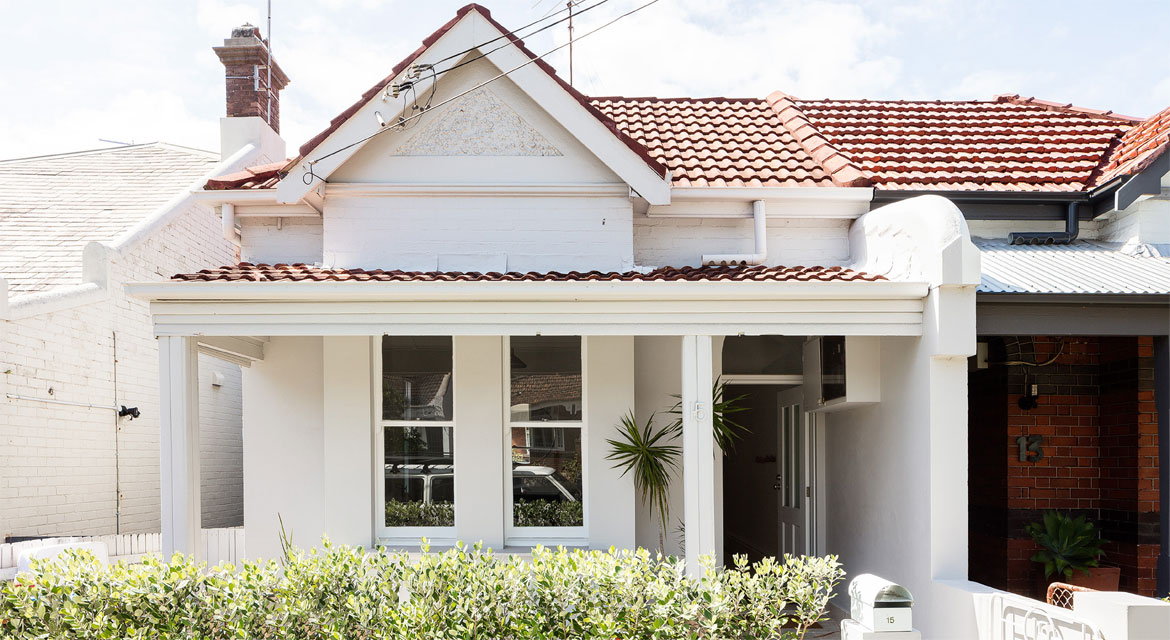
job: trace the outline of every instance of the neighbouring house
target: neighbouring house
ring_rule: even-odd
[[[160,531],[160,485],[159,426],[164,423],[159,398],[158,353],[147,302],[126,295],[124,283],[157,280],[211,263],[235,262],[239,249],[224,235],[216,212],[193,195],[210,177],[285,156],[283,144],[255,110],[223,127],[221,154],[157,143],[0,161],[0,387],[0,542],[44,537],[156,532]],[[201,523],[208,528],[240,526],[243,522],[242,398],[240,361],[204,344],[199,355],[200,378],[190,391],[200,407],[199,446],[191,451],[202,468]],[[228,52],[242,59],[260,47],[250,37]]]
[[[916,598],[914,623],[930,637],[974,637],[995,562],[1012,571],[1008,556],[980,550],[1015,545],[1020,509],[1072,508],[1057,502],[1018,504],[1020,470],[1014,463],[1019,375],[1049,375],[1008,363],[1047,358],[1054,343],[1077,355],[1089,340],[1099,349],[1084,393],[1060,390],[1081,380],[1046,379],[1033,396],[1046,415],[1074,415],[1058,407],[1129,403],[1143,418],[1087,423],[1093,444],[1047,442],[1070,450],[1042,461],[1059,479],[1070,455],[1103,476],[1114,467],[1137,478],[1124,510],[1098,500],[1074,507],[1148,531],[1117,542],[1150,552],[1148,530],[1165,531],[1165,475],[1166,398],[1152,392],[1167,385],[1165,322],[1170,294],[1164,124],[1011,96],[983,102],[802,100],[777,92],[763,99],[584,97],[477,5],[468,5],[290,159],[217,175],[192,197],[220,211],[224,233],[240,242],[240,261],[179,271],[169,280],[131,283],[130,296],[149,302],[161,349],[164,549],[196,552],[202,469],[191,451],[198,438],[198,352],[209,345],[244,362],[244,528],[250,556],[279,555],[281,523],[297,545],[333,542],[403,547],[471,541],[518,552],[537,544],[657,548],[660,526],[605,455],[622,416],[631,411],[643,422],[681,402],[683,464],[672,489],[666,547],[696,571],[700,554],[836,553],[851,574],[872,572],[908,586]],[[750,434],[727,456],[717,455],[711,432],[712,386],[719,379],[744,401]],[[1039,244],[1011,244],[1009,233],[1038,233]],[[968,385],[985,399],[968,420]]]

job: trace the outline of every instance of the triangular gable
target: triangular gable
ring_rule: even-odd
[[[300,148],[300,156],[286,166],[287,173],[277,185],[277,200],[296,203],[363,147],[365,143],[353,144],[378,130],[375,111],[384,114],[389,104],[378,97],[392,82],[399,81],[413,63],[441,59],[500,36],[506,36],[511,46],[489,45],[486,60],[505,72],[527,62],[535,60],[507,77],[626,183],[652,204],[668,204],[670,199],[669,175],[666,167],[650,156],[642,145],[621,131],[583,95],[558,77],[550,66],[525,47],[522,41],[493,19],[487,9],[473,3],[460,9],[456,17],[428,37],[420,48],[397,65],[389,76],[364,93],[361,99],[331,121],[331,125]],[[420,94],[430,89],[425,76],[415,88]],[[314,161],[311,176],[308,170],[310,161]]]

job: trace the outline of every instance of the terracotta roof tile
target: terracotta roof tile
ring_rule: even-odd
[[[1001,99],[990,102],[827,100],[796,100],[812,125],[870,176],[873,186],[881,189],[1023,191],[1081,191],[1091,186],[1093,175],[1113,141],[1132,127],[1131,119],[1050,103]]]
[[[1167,151],[1170,146],[1170,106],[1137,125],[1125,133],[1110,151],[1101,166],[1100,176],[1096,183],[1101,184],[1119,175],[1138,173]]]
[[[279,180],[279,171],[288,164],[288,160],[268,164],[248,167],[240,171],[215,177],[207,182],[205,186],[205,190],[256,189],[274,188]]]
[[[1014,95],[1001,95],[990,101],[922,101],[800,100],[777,91],[765,98],[720,98],[586,97],[563,81],[547,63],[541,60],[534,62],[661,176],[669,169],[675,187],[866,186],[894,190],[1083,191],[1121,173],[1138,171],[1164,151],[1170,126],[1170,109],[1145,121],[1116,113]],[[472,4],[459,9],[457,16],[425,39],[419,48],[300,149],[300,157],[289,162],[256,167],[207,182],[207,190],[273,188],[281,172],[310,154],[320,143],[406,69],[467,13],[474,10],[506,34],[485,8]],[[517,37],[508,36],[525,55],[536,57]]]
[[[622,130],[638,141],[657,159],[670,169],[674,186],[749,187],[774,186],[835,186],[832,176],[814,159],[767,101],[753,98],[654,98],[592,97],[593,104]]]
[[[171,279],[179,281],[236,282],[362,281],[393,282],[501,282],[536,281],[548,282],[637,281],[870,281],[886,280],[885,276],[869,274],[841,267],[764,267],[707,266],[703,267],[663,267],[647,272],[630,271],[626,272],[506,272],[410,272],[397,270],[331,269],[302,264],[253,264],[244,262],[237,265],[203,270],[195,273],[173,275]]]

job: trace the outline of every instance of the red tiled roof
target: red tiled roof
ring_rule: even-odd
[[[1002,99],[993,102],[971,101],[952,102],[932,101],[798,100],[795,104],[806,113],[810,122],[832,143],[856,161],[878,189],[1024,191],[1081,191],[1090,186],[1093,175],[1112,141],[1133,126],[1129,120],[1068,109]]]
[[[587,98],[563,81],[546,62],[534,62],[661,176],[670,169],[674,186],[746,187],[761,186],[868,186],[890,190],[1042,191],[1084,191],[1115,175],[1139,170],[1165,150],[1170,109],[1146,121],[1114,113],[1014,95],[1001,95],[990,101],[946,101],[799,100],[778,91],[765,98],[655,98],[603,97]],[[469,11],[476,11],[504,33],[508,33],[483,7],[473,4],[461,8],[454,18],[424,40],[421,47],[393,68],[392,73],[364,94],[361,99],[331,121],[331,125],[300,148],[300,157],[289,162],[256,167],[208,181],[207,190],[273,188],[282,172],[311,154],[319,144],[418,58]],[[536,58],[517,37],[508,36],[525,55]]]
[[[647,148],[652,156],[670,168],[674,186],[737,186],[863,186],[864,179],[855,167],[834,150],[788,107],[788,99],[771,104],[761,99],[713,98],[646,98],[592,97],[593,104],[620,128]],[[837,169],[839,177],[830,169]]]
[[[331,269],[302,264],[253,264],[244,262],[237,265],[203,270],[196,273],[176,274],[170,279],[180,281],[254,282],[333,281],[422,282],[477,282],[560,281],[564,282],[617,281],[870,281],[886,280],[884,276],[865,273],[841,267],[767,267],[763,266],[747,267],[714,266],[694,267],[663,267],[647,272],[607,272],[591,271],[506,273],[452,272],[417,272],[352,269]]]
[[[1152,162],[1165,153],[1170,145],[1170,106],[1129,130],[1121,138],[1116,146],[1111,150],[1101,168],[1099,183],[1103,183],[1118,175],[1137,173],[1149,166]]]
[[[254,189],[261,189],[274,188],[279,180],[279,172],[289,161],[282,161],[268,164],[249,167],[237,172],[227,174],[210,179],[205,185],[205,190]]]
[[[798,100],[777,91],[765,100],[750,98],[651,98],[602,97],[590,99],[600,114],[671,170],[674,186],[873,186],[882,190],[1083,191],[1119,174],[1136,172],[1161,154],[1170,133],[1170,108],[1135,126],[1130,118],[1030,99],[1001,96],[994,101],[947,101]],[[275,185],[277,165],[266,165],[209,181],[207,189],[260,188]]]
[[[612,122],[591,105],[586,97],[558,76],[552,66],[528,49],[521,39],[512,34],[510,30],[500,24],[492,17],[488,9],[473,3],[460,8],[453,18],[425,39],[417,50],[393,67],[391,73],[364,93],[359,100],[333,119],[328,127],[299,148],[299,157],[284,165],[290,167],[306,157],[338,128],[388,85],[456,24],[470,11],[476,11],[508,38],[522,53],[534,60],[533,64],[543,70],[628,147],[645,161],[647,165],[661,176],[665,175],[667,168],[650,156],[640,144],[616,128]]]

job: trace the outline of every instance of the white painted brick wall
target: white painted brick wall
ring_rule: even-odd
[[[372,268],[416,270],[486,270],[534,271],[589,269],[622,271],[633,266],[632,205],[627,197],[549,198],[333,198],[328,201],[324,218],[323,257],[326,265],[348,268]]]
[[[143,415],[138,420],[118,420],[118,456],[123,499],[121,529],[124,534],[159,530],[159,423],[157,342],[152,335],[147,303],[125,295],[124,282],[163,279],[174,273],[234,262],[233,249],[223,240],[218,217],[207,207],[194,207],[131,252],[112,267],[108,300],[21,320],[0,322],[0,385],[5,393],[107,405],[120,404],[139,407]],[[0,536],[99,535],[116,532],[115,466],[115,419],[112,411],[10,400],[0,395]],[[242,524],[241,386],[239,366],[200,356],[202,490],[205,528],[233,526]],[[224,386],[213,390],[209,381],[214,370],[224,374]],[[117,338],[117,390],[114,386],[114,334]]]
[[[702,254],[751,253],[754,249],[754,231],[752,218],[669,218],[651,217],[639,214],[633,219],[634,255],[637,264],[644,266],[700,266]],[[831,266],[848,264],[850,256],[848,234],[850,221],[842,219],[776,219],[768,218],[768,265],[802,266]]]
[[[245,218],[241,222],[242,260],[256,264],[299,263],[314,264],[322,262],[323,222],[318,218],[287,218],[279,223],[273,218]]]
[[[1102,240],[1132,244],[1136,243],[1159,244],[1170,244],[1170,192],[1163,195],[1147,198],[1134,203],[1126,210],[1116,213],[1102,225],[1100,236]]]

